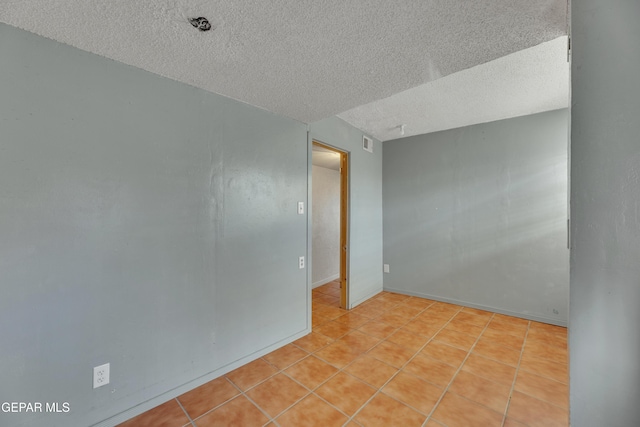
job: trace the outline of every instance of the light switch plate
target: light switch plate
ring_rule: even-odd
[[[298,202],[298,214],[303,215],[304,213],[304,202]]]

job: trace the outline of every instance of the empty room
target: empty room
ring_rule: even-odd
[[[441,1],[272,2],[215,0],[188,1],[0,0],[0,425],[9,427],[408,426],[443,427],[640,426],[640,310],[640,164],[639,3],[625,0]]]

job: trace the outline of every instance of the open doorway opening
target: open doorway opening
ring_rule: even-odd
[[[317,141],[313,141],[312,163],[313,167],[312,176],[312,210],[312,281],[314,290],[323,286],[328,296],[325,300],[330,301],[332,296],[341,309],[348,309],[348,211],[349,203],[348,180],[349,173],[348,168],[349,162],[348,153]]]

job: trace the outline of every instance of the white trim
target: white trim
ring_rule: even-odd
[[[312,288],[316,288],[323,285],[333,281],[340,278],[340,273],[333,275],[315,282],[312,284]]]
[[[483,310],[506,315],[525,319],[559,326],[567,327],[567,321],[540,316],[527,313],[515,312],[498,308],[458,300],[450,298],[446,298],[432,295],[389,288],[384,287],[384,291],[392,292],[400,294],[420,297],[437,301],[449,303]]]
[[[311,329],[308,328],[302,331],[281,340],[249,355],[239,359],[215,370],[196,379],[188,382],[169,391],[102,421],[92,425],[91,427],[114,427],[163,403],[179,396],[221,376],[237,368],[255,360],[304,336],[310,333]]]

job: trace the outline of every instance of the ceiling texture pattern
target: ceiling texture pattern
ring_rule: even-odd
[[[307,123],[342,113],[341,118],[382,140],[400,137],[389,129],[405,123],[407,133],[422,129],[416,121],[430,117],[430,105],[439,105],[459,84],[467,87],[491,85],[494,91],[505,78],[511,86],[530,85],[529,79],[548,71],[538,60],[564,62],[567,77],[566,49],[558,56],[558,39],[567,35],[567,0],[408,0],[399,2],[366,0],[135,0],[0,0],[0,21],[73,46]],[[456,79],[456,75],[503,57],[512,58],[510,62]],[[213,26],[210,31],[202,32],[191,26],[189,18],[207,17]],[[422,109],[419,118],[389,111],[399,103],[404,106],[398,110]],[[461,120],[438,124],[424,129],[438,129],[469,124],[474,120]],[[515,61],[524,60],[515,53],[538,46],[531,56],[524,55],[528,74]],[[479,96],[475,90],[456,90],[453,97]],[[391,117],[394,122],[376,125],[383,117]],[[451,102],[466,104],[470,101],[459,98]],[[403,91],[405,99],[393,97]],[[427,88],[441,79],[443,84]],[[462,108],[451,113],[465,114]]]

